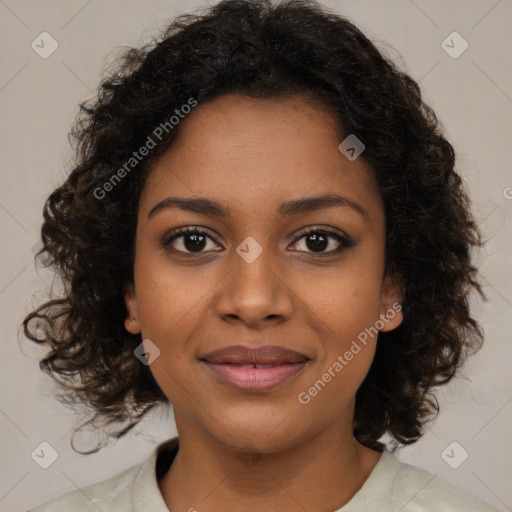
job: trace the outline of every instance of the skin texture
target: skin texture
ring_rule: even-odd
[[[383,203],[371,169],[362,156],[351,162],[337,149],[344,136],[335,117],[319,103],[300,96],[267,100],[257,100],[227,95],[197,106],[180,125],[176,141],[154,165],[141,196],[137,222],[134,285],[126,285],[124,296],[128,311],[126,330],[150,340],[162,351],[149,367],[158,383],[173,405],[180,445],[174,464],[158,484],[169,510],[228,510],[266,511],[270,502],[274,511],[334,510],[348,502],[362,485],[379,459],[381,454],[362,445],[352,435],[355,394],[372,364],[377,335],[305,406],[298,401],[298,394],[309,389],[349,348],[360,333],[371,326],[402,299],[398,280],[384,275],[385,216]],[[263,393],[244,393],[218,381],[197,358],[214,349],[243,344],[248,346],[279,345],[299,352],[312,359],[295,378]],[[284,218],[276,211],[283,201],[335,192],[359,203],[368,213],[368,220],[348,206],[325,208]],[[148,220],[148,213],[158,202],[168,197],[206,197],[229,206],[230,217],[221,218],[175,209],[162,210]],[[220,245],[208,238],[200,256],[187,256],[184,237],[177,238],[165,249],[161,245],[175,227],[200,226],[219,238]],[[340,243],[331,236],[321,256],[299,231],[307,226],[345,233],[355,245],[335,254]],[[238,255],[235,249],[250,235],[264,250],[251,264]],[[393,330],[404,320],[399,310],[380,331]]]

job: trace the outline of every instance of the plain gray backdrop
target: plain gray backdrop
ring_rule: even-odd
[[[42,207],[47,196],[65,177],[72,155],[66,138],[81,101],[94,94],[105,63],[111,61],[115,47],[135,45],[158,33],[170,17],[207,5],[196,0],[88,0],[0,0],[0,24],[2,65],[0,69],[1,155],[0,212],[1,235],[0,302],[2,356],[0,360],[0,430],[1,434],[0,511],[23,511],[60,494],[104,479],[144,460],[157,443],[176,434],[172,415],[160,410],[148,416],[130,435],[91,456],[77,455],[70,447],[71,428],[81,419],[54,400],[52,382],[43,377],[38,367],[41,349],[22,337],[19,325],[32,304],[32,296],[51,282],[51,272],[34,268],[33,251],[38,242]],[[474,316],[482,323],[487,338],[483,349],[467,363],[464,374],[439,393],[441,413],[420,441],[399,451],[400,459],[431,471],[503,510],[512,510],[511,459],[512,391],[510,365],[512,358],[511,327],[512,301],[512,178],[510,157],[512,104],[511,0],[446,1],[398,0],[326,0],[323,4],[348,17],[420,83],[426,101],[434,107],[457,153],[457,167],[470,190],[475,214],[488,245],[476,256],[489,302],[472,299]],[[41,468],[30,455],[45,441],[56,450],[58,457],[48,469]],[[47,57],[53,43],[58,48]]]

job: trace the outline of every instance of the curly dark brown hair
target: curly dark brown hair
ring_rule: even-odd
[[[172,143],[179,126],[167,131],[136,167],[117,181],[111,181],[153,132],[193,98],[200,104],[230,92],[257,99],[276,98],[300,94],[321,100],[338,119],[345,133],[354,134],[366,144],[364,156],[374,170],[385,205],[386,225],[385,271],[401,276],[404,287],[403,322],[397,329],[380,333],[374,361],[356,396],[354,435],[363,444],[381,452],[385,445],[377,440],[388,433],[394,446],[413,443],[421,437],[425,424],[440,411],[432,388],[450,381],[469,354],[478,351],[483,341],[483,328],[470,316],[469,295],[473,288],[487,301],[477,278],[477,268],[472,265],[472,248],[484,245],[470,209],[470,202],[460,175],[454,170],[455,156],[432,109],[423,102],[418,84],[380,51],[353,23],[312,1],[225,0],[198,14],[186,14],[173,19],[158,40],[123,51],[100,84],[97,96],[80,104],[80,112],[69,136],[76,151],[76,163],[65,182],[49,196],[43,210],[42,254],[63,282],[63,292],[37,307],[22,321],[26,337],[51,349],[40,362],[40,368],[52,376],[65,392],[58,399],[69,405],[84,405],[94,413],[94,425],[129,424],[111,436],[123,436],[155,405],[169,402],[148,368],[134,356],[134,350],[141,342],[141,336],[128,333],[123,326],[127,314],[122,291],[126,282],[133,282],[134,242],[139,198],[152,165]]]

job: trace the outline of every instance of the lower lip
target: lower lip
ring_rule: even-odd
[[[308,361],[300,363],[287,363],[272,367],[262,368],[254,368],[242,367],[232,364],[220,364],[203,361],[206,366],[221,380],[240,390],[248,392],[256,392],[268,390],[291,379],[299,373],[306,365]]]

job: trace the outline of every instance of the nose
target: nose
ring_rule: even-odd
[[[232,323],[243,323],[253,328],[258,328],[271,322],[277,324],[291,318],[294,308],[293,293],[287,281],[287,273],[282,269],[270,250],[263,250],[254,260],[241,256],[234,250],[229,262],[230,270],[221,283],[215,305],[217,315],[225,321]]]

